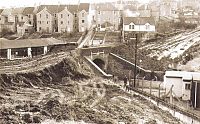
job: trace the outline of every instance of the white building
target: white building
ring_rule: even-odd
[[[200,81],[200,73],[196,72],[177,71],[166,71],[165,75],[164,76],[164,86],[168,92],[173,84],[172,94],[176,97],[181,98],[183,99],[181,100],[191,100],[192,83],[193,82],[198,83],[196,82]],[[196,94],[195,97],[196,98],[197,98]]]
[[[138,32],[136,31],[147,32],[155,32],[155,22],[153,18],[149,17],[124,17],[123,31],[131,31]]]

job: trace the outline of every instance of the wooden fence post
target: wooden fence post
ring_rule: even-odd
[[[170,89],[170,104],[173,104],[173,98],[172,94],[173,84]]]
[[[152,81],[150,81],[150,96],[152,92]]]
[[[160,82],[159,87],[158,91],[159,89],[158,96],[160,99],[160,87],[161,83]]]

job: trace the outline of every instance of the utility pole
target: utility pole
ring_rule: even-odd
[[[135,49],[135,60],[134,65],[135,63],[134,70],[134,87],[136,87],[136,79],[137,67],[136,68],[137,64],[137,43],[139,39],[139,33],[137,33],[136,36]]]

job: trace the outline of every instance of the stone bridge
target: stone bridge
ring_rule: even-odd
[[[100,75],[106,76],[106,75],[108,76],[106,72],[108,72],[108,66],[112,66],[110,62],[115,61],[117,61],[122,66],[123,70],[120,70],[121,74],[121,75],[126,74],[126,72],[129,72],[129,70],[134,70],[135,64],[131,63],[132,62],[125,60],[127,59],[122,58],[117,55],[112,53],[112,46],[97,46],[99,47],[94,47],[82,48],[78,49],[79,55],[85,58],[89,63],[94,70],[96,70],[96,72],[100,72],[102,74]],[[147,73],[151,73],[151,71],[150,70],[146,70],[136,65],[137,73],[137,74],[146,75]],[[128,76],[129,73],[127,73]]]
[[[83,48],[79,49],[79,55],[82,56],[86,57],[92,61],[100,68],[103,70],[105,70],[107,68],[108,64],[108,57],[111,52],[112,48],[111,46],[102,46],[100,47],[95,47]]]

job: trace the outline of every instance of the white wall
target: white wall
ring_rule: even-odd
[[[166,77],[165,75],[164,80],[164,88],[165,86],[167,93],[169,91],[172,85],[174,85],[173,89],[172,90],[174,94],[175,92],[176,97],[182,97],[183,96],[182,89],[182,88],[184,84],[182,82],[182,78],[180,77]]]
[[[123,27],[124,31],[144,31],[151,32],[155,32],[155,26],[153,25],[149,25],[149,27],[147,30],[145,25],[136,25],[135,24],[134,29],[129,29],[129,25],[124,25]]]
[[[52,33],[53,31],[53,16],[48,12],[46,8],[43,9],[43,10],[36,14],[37,20],[36,24],[37,22],[37,32],[44,32]],[[48,18],[46,18],[46,15],[48,15]],[[41,26],[41,31],[39,29]],[[41,23],[42,24],[39,23],[40,21]],[[41,13],[41,18],[40,16]],[[48,25],[47,23],[48,20]]]
[[[88,30],[88,13],[84,10],[82,10],[79,14],[79,32],[84,32],[87,28]],[[82,23],[82,20],[84,20],[84,23]],[[83,13],[84,16],[82,16]]]
[[[67,8],[64,9],[64,10],[57,14],[58,20],[58,31],[59,33],[64,32],[73,32],[73,28],[74,20],[73,22],[74,18],[74,15],[67,10]],[[61,24],[61,20],[63,23],[64,24]],[[62,13],[62,18],[61,16]]]

